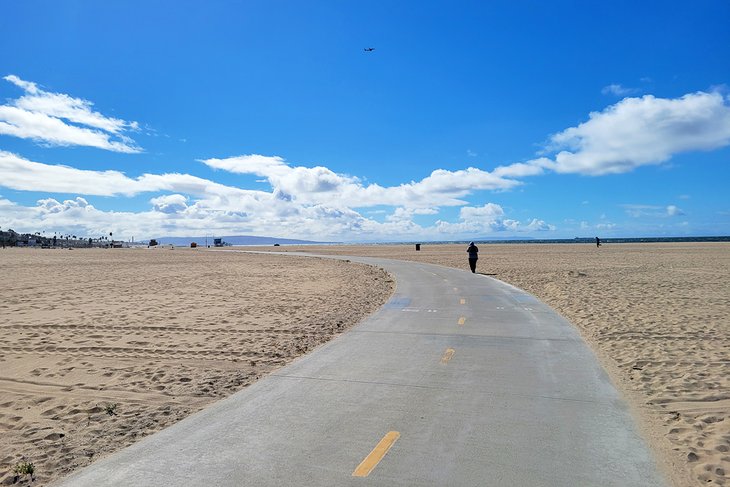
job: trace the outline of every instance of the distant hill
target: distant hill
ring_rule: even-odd
[[[222,238],[224,243],[232,245],[272,245],[276,244],[285,245],[318,244],[328,244],[336,242],[324,242],[270,237],[250,236],[224,236],[220,237],[216,236],[215,238]],[[204,246],[206,241],[206,236],[201,237],[161,237],[156,239],[159,245],[189,246],[191,242],[196,242],[199,246]],[[212,246],[214,237],[207,237],[208,244]]]

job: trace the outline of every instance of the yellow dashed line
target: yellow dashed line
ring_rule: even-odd
[[[400,433],[396,431],[390,431],[385,435],[366,458],[359,465],[351,475],[355,477],[367,477],[370,473],[378,464],[387,453],[395,442],[400,437]]]
[[[448,363],[453,356],[455,352],[456,351],[452,348],[447,348],[444,353],[444,354],[441,359],[441,363],[445,365],[446,364]]]
[[[466,299],[462,299],[464,298],[460,299],[460,304],[464,305],[465,303],[466,305]]]
[[[464,325],[465,323],[466,318],[464,317],[460,317],[458,321],[458,325]]]

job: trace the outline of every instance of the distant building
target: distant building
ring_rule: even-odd
[[[214,238],[214,247],[223,247],[224,245],[222,238]]]

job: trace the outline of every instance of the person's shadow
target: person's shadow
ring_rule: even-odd
[[[475,273],[478,274],[488,276],[497,276],[497,274],[493,273],[477,272]]]

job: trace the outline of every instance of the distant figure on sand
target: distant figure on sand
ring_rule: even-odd
[[[599,237],[595,237],[596,243],[597,248],[601,246],[600,240]]]
[[[470,242],[469,246],[468,246],[467,250],[469,257],[468,257],[470,268],[472,273],[475,273],[478,256],[479,248],[473,243],[475,242]]]

